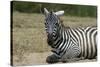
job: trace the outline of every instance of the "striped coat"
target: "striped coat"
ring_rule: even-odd
[[[95,58],[97,55],[97,27],[88,27],[82,28],[80,27],[76,28],[64,27],[63,23],[62,25],[60,18],[58,17],[61,16],[64,12],[62,11],[54,13],[54,12],[49,13],[46,8],[45,10],[44,8],[45,13],[45,17],[46,17],[45,21],[46,21],[45,23],[46,31],[48,35],[47,34],[48,40],[47,38],[48,44],[52,47],[52,51],[54,54],[52,55],[47,57],[47,62],[50,63],[54,63],[60,61],[65,62],[70,60],[68,59],[73,59],[78,60],[87,58],[90,59]]]

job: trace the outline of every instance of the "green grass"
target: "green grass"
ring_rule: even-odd
[[[12,27],[13,31],[12,30],[13,34],[13,54],[14,56],[18,56],[20,60],[23,58],[24,54],[27,54],[35,52],[41,52],[50,51],[50,47],[48,45],[46,40],[47,40],[45,28],[44,23],[44,16],[41,14],[24,13],[14,12],[13,15],[13,29]],[[84,26],[82,27],[90,26],[94,26],[98,25],[96,23],[96,18],[84,17],[77,17],[67,16],[63,16],[62,19],[65,26],[75,27]]]

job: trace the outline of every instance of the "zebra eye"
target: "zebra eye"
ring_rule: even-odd
[[[58,23],[55,23],[55,25],[58,25]]]
[[[45,22],[45,26],[46,25],[49,23]]]

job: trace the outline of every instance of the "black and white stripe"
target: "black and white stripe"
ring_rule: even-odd
[[[76,28],[64,27],[64,26],[61,22],[59,16],[58,17],[55,13],[51,12],[52,13],[48,13],[46,16],[46,20],[45,24],[46,23],[45,25],[47,30],[48,31],[50,27],[49,27],[51,23],[52,27],[52,34],[50,34],[52,36],[48,37],[48,44],[53,48],[52,51],[54,54],[55,55],[61,59],[65,60],[66,62],[68,58],[69,59],[78,58],[84,57],[82,58],[89,58],[87,59],[95,58],[97,55],[97,27],[90,27],[82,28],[80,27]],[[49,32],[47,32],[48,34],[49,35]],[[50,59],[49,60],[50,62]]]

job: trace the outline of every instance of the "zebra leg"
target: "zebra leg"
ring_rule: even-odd
[[[68,61],[74,62],[77,61],[82,60],[85,58],[83,57],[78,57],[80,58],[76,57],[77,58],[73,58]]]
[[[46,62],[50,64],[59,62],[59,57],[57,57],[57,56],[53,54],[51,55],[46,58]]]
[[[95,56],[94,59],[97,59],[97,56]]]
[[[78,58],[73,58],[61,59],[61,62],[65,63],[68,62],[72,62],[73,60],[73,62],[77,61],[82,60],[85,58],[83,57],[78,57],[80,58],[76,57]]]

